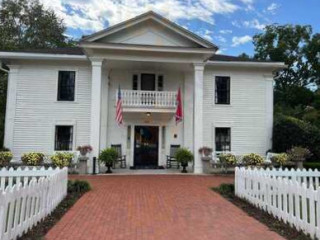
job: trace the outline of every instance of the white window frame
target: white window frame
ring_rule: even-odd
[[[53,153],[58,152],[75,152],[76,150],[76,125],[77,127],[76,121],[64,120],[58,120],[54,122],[52,128],[52,151]],[[63,151],[55,150],[55,145],[56,127],[58,126],[68,126],[73,127],[72,145],[72,149],[68,151]]]
[[[77,103],[78,101],[77,97],[78,87],[78,76],[79,72],[78,68],[58,68],[60,69],[56,69],[56,85],[55,98],[55,102],[58,103],[65,103],[70,104]],[[71,101],[58,100],[59,82],[59,72],[62,71],[71,71],[75,72],[75,83],[74,88],[75,86],[74,93],[74,99],[75,100]]]
[[[132,88],[133,75],[137,75],[138,77],[138,87],[137,91],[141,91],[141,75],[144,74],[154,74],[155,76],[155,91],[159,91],[158,88],[158,76],[163,76],[163,90],[161,91],[165,91],[165,81],[166,77],[164,73],[162,72],[156,72],[148,70],[146,71],[134,71],[131,75],[131,90]]]
[[[224,108],[227,107],[231,107],[232,105],[232,98],[233,94],[232,93],[233,86],[232,82],[233,84],[232,78],[233,80],[233,76],[230,74],[220,73],[222,74],[217,73],[219,74],[214,74],[213,79],[213,105],[216,107],[220,107]],[[230,79],[230,97],[229,101],[230,100],[229,104],[220,104],[216,103],[216,77],[229,77]]]

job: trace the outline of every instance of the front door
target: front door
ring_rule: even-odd
[[[159,131],[159,127],[151,126],[135,126],[134,153],[134,167],[137,168],[157,168],[158,166],[158,143]]]

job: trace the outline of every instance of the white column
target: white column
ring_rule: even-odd
[[[266,131],[266,151],[272,148],[272,141],[273,123],[273,113],[274,99],[273,82],[274,84],[273,75],[269,74],[271,75],[265,75],[266,87]]]
[[[4,146],[8,148],[12,151],[13,151],[14,128],[15,114],[16,108],[17,86],[19,67],[20,66],[15,65],[11,65],[9,66],[10,70],[8,78],[7,97],[6,109],[5,124]]]
[[[203,62],[198,64],[194,64],[194,135],[193,133],[194,141],[194,173],[203,173],[203,169],[201,157],[198,151],[202,146],[203,142],[203,78],[204,66]]]
[[[98,60],[93,60],[91,61],[92,65],[92,77],[91,100],[91,120],[90,139],[90,143],[93,149],[92,154],[93,157],[98,157],[100,150],[100,140],[101,118],[101,97],[102,75],[102,60],[100,59]],[[89,171],[93,172],[92,161],[89,167]]]

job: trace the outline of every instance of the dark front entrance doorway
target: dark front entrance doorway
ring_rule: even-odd
[[[137,168],[144,168],[148,169],[153,168],[157,168],[158,166],[158,143],[159,131],[159,127],[151,126],[135,126],[134,151],[134,167]]]

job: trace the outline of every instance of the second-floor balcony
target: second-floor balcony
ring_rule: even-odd
[[[156,91],[134,90],[121,90],[122,104],[123,108],[126,109],[140,108],[147,109],[163,109],[174,110],[176,107],[176,98],[177,92],[175,91]],[[116,94],[118,93],[117,91]]]

